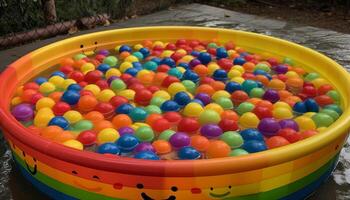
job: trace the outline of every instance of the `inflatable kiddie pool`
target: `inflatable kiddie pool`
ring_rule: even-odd
[[[105,31],[79,36],[54,43],[29,53],[7,67],[0,77],[0,92],[2,96],[0,100],[0,110],[1,126],[12,152],[17,166],[25,177],[38,189],[54,199],[142,199],[146,200],[157,199],[177,200],[186,199],[198,200],[215,199],[299,199],[305,198],[327,179],[336,165],[340,151],[349,134],[350,120],[350,78],[345,69],[327,57],[312,50],[287,41],[263,35],[233,30],[195,27],[153,27],[133,28]],[[163,41],[174,41],[181,38],[207,40],[215,39],[223,42],[232,40],[250,52],[272,55],[281,58],[285,56],[293,58],[298,66],[302,66],[307,70],[316,72],[333,84],[341,95],[341,105],[344,111],[340,118],[323,132],[312,137],[299,142],[275,149],[243,156],[189,161],[183,160],[160,161],[140,160],[123,157],[113,158],[94,153],[75,150],[42,138],[31,133],[10,114],[10,102],[18,86],[38,75],[47,71],[65,57],[70,57],[77,53],[99,49],[111,49],[120,44],[134,44],[146,39],[155,39]]]

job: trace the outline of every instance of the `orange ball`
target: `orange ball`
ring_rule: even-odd
[[[145,121],[146,121],[146,123],[150,125],[151,127],[155,121],[159,119],[163,118],[161,114],[155,113],[151,113],[153,114],[148,115]]]
[[[124,51],[120,53],[119,56],[120,59],[124,59],[129,56],[130,56],[130,53],[126,51]]]
[[[92,111],[98,103],[97,99],[94,96],[90,95],[85,95],[81,97],[80,98],[77,105],[79,110],[82,112],[85,112]]]
[[[54,137],[53,140],[57,142],[62,143],[68,140],[75,139],[75,135],[70,131],[64,131]]]
[[[153,80],[153,84],[157,86],[161,86],[161,85],[163,81],[168,75],[168,74],[161,72],[157,72],[159,73],[156,73]]]
[[[63,92],[55,91],[57,92],[53,92],[48,96],[56,102],[56,103],[60,101],[61,99],[62,94],[63,96]]]
[[[113,128],[113,126],[112,122],[111,122],[107,120],[102,120],[98,121],[93,121],[94,126],[93,129],[94,131],[98,132],[106,128]]]
[[[74,64],[74,60],[71,58],[65,58],[61,60],[60,65],[63,66],[73,66]]]
[[[256,104],[263,100],[260,99],[258,98],[251,98],[246,101],[253,104],[254,105],[258,105]]]
[[[101,113],[97,111],[92,111],[88,112],[88,113],[84,115],[84,119],[89,120],[93,122],[95,121],[99,121],[104,120],[104,115]]]
[[[296,102],[298,102],[303,101],[297,96],[290,96],[286,98],[283,100],[283,101],[290,105],[292,108]]]
[[[154,80],[155,74],[154,72],[149,72],[151,73],[148,73],[138,77],[138,79],[142,84],[147,86],[152,84],[153,80]]]
[[[319,132],[315,130],[306,130],[301,132],[300,131],[300,135],[302,139],[305,139],[313,136],[317,134]]]
[[[238,121],[239,117],[237,113],[235,111],[231,110],[226,110],[221,113],[221,118],[223,119],[227,119],[231,120]]]
[[[282,81],[278,79],[273,79],[268,83],[268,87],[275,90],[284,90],[286,87],[285,83]]]
[[[209,158],[214,158],[227,157],[229,154],[231,150],[229,145],[223,141],[219,140],[213,140],[215,141],[211,141],[208,148],[206,152],[206,156]]]
[[[217,91],[222,90],[226,89],[225,88],[225,84],[223,82],[219,81],[214,81],[210,83],[210,87],[211,85],[213,89]]]
[[[297,67],[292,68],[290,69],[300,75],[304,75],[306,72],[303,68]]]
[[[199,75],[200,77],[204,77],[208,75],[209,74],[209,70],[208,67],[204,66],[206,65],[198,64],[200,65],[196,65],[193,69],[193,71]]]
[[[266,107],[270,110],[271,110],[273,109],[273,105],[270,101],[264,100],[261,101],[256,104],[256,106],[265,107]]]
[[[157,140],[153,142],[152,145],[154,148],[157,154],[165,154],[170,153],[172,149],[171,150],[171,145],[168,141],[162,140]]]
[[[112,122],[115,128],[118,129],[118,128],[130,126],[132,123],[132,121],[128,115],[124,114],[119,114],[114,117],[113,116]]]
[[[196,90],[196,93],[205,93],[209,95],[210,96],[212,96],[215,92],[214,88],[208,84],[203,84],[199,86],[198,86]]]
[[[144,40],[142,43],[143,46],[146,47],[151,48],[153,43],[152,40]]]
[[[286,90],[279,90],[278,93],[280,97],[281,100],[283,100],[293,95],[293,94]]]
[[[290,77],[292,78],[288,78],[286,81],[286,85],[289,87],[298,88],[302,88],[304,83],[303,79],[296,77]]]
[[[61,127],[57,126],[50,126],[43,128],[41,131],[41,136],[44,138],[53,140],[55,137],[63,132],[63,129]]]
[[[75,61],[73,65],[74,68],[79,69],[81,68],[81,66],[87,63],[84,59],[80,59],[80,60]]]
[[[267,86],[269,84],[269,80],[266,76],[262,75],[256,75],[254,79],[257,81],[261,82],[264,86]]]
[[[206,137],[199,135],[195,135],[191,137],[191,146],[192,146],[199,151],[204,152],[207,150],[210,144],[210,142]]]
[[[278,136],[274,136],[266,140],[266,143],[269,149],[271,149],[283,146],[290,144],[290,142],[286,139],[284,137]]]
[[[255,67],[255,64],[251,62],[247,62],[243,64],[243,69],[244,67],[245,72],[253,72]]]
[[[35,91],[37,90],[30,89],[27,89],[26,91],[25,89],[21,95],[21,99],[23,102],[30,103],[33,96],[34,95],[39,92]]]

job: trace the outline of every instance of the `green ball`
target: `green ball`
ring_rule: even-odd
[[[331,90],[327,92],[326,95],[327,95],[333,99],[335,103],[336,102],[339,102],[340,100],[340,96],[338,92],[334,90]]]
[[[111,82],[110,87],[112,90],[118,92],[116,91],[121,91],[126,89],[127,87],[123,80],[120,79],[116,79]]]
[[[81,120],[79,121],[73,125],[72,130],[76,132],[81,132],[86,130],[90,130],[93,129],[93,123],[91,121],[87,120]]]
[[[166,130],[161,133],[160,134],[158,137],[159,140],[162,140],[169,141],[170,137],[174,134],[175,134],[175,131],[171,130]]]
[[[76,61],[77,61],[87,57],[85,54],[77,54],[72,58]]]
[[[137,51],[138,52],[133,52],[132,55],[136,57],[140,60],[142,60],[144,57],[142,53]]]
[[[152,129],[150,127],[146,126],[142,126],[140,127],[136,130],[135,135],[140,141],[147,141],[149,142],[153,140],[154,138],[154,133]]]
[[[248,102],[244,102],[240,104],[236,109],[236,110],[239,115],[243,115],[244,113],[252,111],[254,108],[255,107],[254,104]]]
[[[294,62],[293,59],[286,57],[283,59],[283,63],[287,64],[291,66],[294,66]]]
[[[322,113],[324,113],[332,117],[334,121],[338,119],[339,118],[339,114],[335,111],[330,109],[323,109],[319,112]]]
[[[220,122],[221,118],[219,114],[213,110],[209,109],[208,110],[204,110],[199,116],[199,120],[200,124],[218,124]]]
[[[153,97],[150,102],[151,105],[154,105],[159,107],[167,100],[162,99],[164,98],[158,97]]]
[[[118,61],[118,59],[114,56],[109,56],[103,59],[103,63],[107,64],[112,67],[116,66]]]
[[[194,93],[196,88],[196,84],[193,82],[189,80],[185,80],[183,81],[182,82],[182,83],[188,92],[192,93],[193,95]]]
[[[172,69],[168,70],[167,74],[168,72],[168,76],[169,75],[176,77],[180,79],[182,78],[182,73],[176,68],[170,68]]]
[[[335,111],[340,115],[341,115],[343,111],[341,110],[343,109],[339,108],[341,107],[335,104],[331,104],[326,106],[325,105],[324,109],[330,109]]]
[[[145,107],[146,112],[149,114],[158,113],[156,114],[161,114],[162,112],[160,108],[158,106],[154,105],[149,105]]]
[[[142,67],[148,70],[154,71],[158,68],[158,64],[156,62],[152,61],[146,61],[148,62],[144,63]]]
[[[241,135],[238,133],[234,131],[226,131],[228,132],[224,132],[220,137],[220,139],[226,143],[232,148],[237,148],[243,145],[244,141]]]
[[[233,109],[233,104],[230,98],[224,97],[220,97],[214,102],[220,105],[224,110]]]
[[[267,64],[263,63],[259,63],[255,66],[254,71],[256,70],[260,70],[259,69],[269,73],[271,70],[269,66]]]
[[[210,43],[206,46],[209,48],[218,48],[217,44],[213,42],[211,43]]]
[[[252,98],[261,98],[264,94],[265,93],[264,89],[260,88],[254,88],[250,91],[249,96]]]
[[[331,125],[334,121],[332,117],[324,113],[317,113],[315,114],[311,117],[312,119],[315,123],[317,127],[327,127]]]
[[[312,72],[310,73],[309,73],[305,76],[305,80],[310,82],[311,81],[320,77],[318,73]]]
[[[239,148],[237,149],[235,149],[230,152],[229,156],[235,156],[248,155],[249,153],[243,149]]]

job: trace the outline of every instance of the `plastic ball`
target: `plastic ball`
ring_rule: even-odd
[[[208,94],[204,93],[199,93],[195,95],[195,99],[198,99],[199,100],[205,105],[209,104],[211,102],[211,98]]]
[[[309,99],[311,98],[307,99],[304,101],[306,108],[307,111],[310,112],[318,112],[319,110],[319,106],[317,102],[313,99]]]
[[[96,142],[97,136],[96,132],[88,130],[82,132],[78,135],[77,140],[81,142],[84,146],[88,146],[92,145]]]
[[[198,60],[203,64],[208,64],[211,60],[211,56],[210,54],[205,52],[201,52],[198,57]]]
[[[224,70],[222,69],[218,69],[214,71],[213,76],[214,80],[219,81],[223,81],[224,83],[227,79],[227,72]]]
[[[293,117],[293,114],[290,109],[286,108],[279,107],[279,108],[274,109],[273,112],[273,117],[277,119],[289,119]]]
[[[49,94],[55,91],[56,90],[56,86],[52,83],[49,82],[45,82],[40,85],[39,90],[40,92],[45,94]]]
[[[105,57],[103,60],[103,63],[107,64],[112,67],[116,66],[116,65],[118,61],[118,59],[114,56],[107,56],[109,57]]]
[[[225,157],[229,156],[229,154],[231,150],[229,145],[222,141],[218,140],[213,140],[215,141],[211,141],[208,148],[206,152],[206,157],[209,158],[218,158]]]
[[[224,141],[226,143],[232,148],[237,148],[243,145],[244,141],[242,137],[239,133],[232,131],[226,131],[228,132],[224,132],[220,137],[220,140]]]
[[[254,108],[255,106],[252,104],[248,102],[244,102],[240,104],[236,109],[236,110],[239,115],[243,115],[244,113],[251,112]]]
[[[138,159],[153,160],[157,160],[161,159],[153,152],[151,151],[141,151],[137,153],[134,156],[134,158]]]
[[[243,149],[239,148],[232,150],[229,155],[230,156],[234,157],[237,156],[248,155],[249,153]]]
[[[172,149],[171,150],[171,146],[169,142],[165,140],[157,140],[153,142],[152,145],[154,149],[157,154],[165,154],[170,153]]]
[[[185,133],[181,132],[177,132],[173,134],[172,134],[170,138],[169,139],[170,144],[171,144],[174,149],[180,149],[182,147],[189,146],[190,144],[190,137]]]
[[[49,139],[53,139],[59,135],[62,134],[63,130],[61,127],[57,126],[47,126],[40,130],[40,135],[44,138]]]
[[[251,80],[245,80],[242,84],[242,90],[246,92],[246,93],[250,93],[251,90],[258,87],[258,85],[255,81]]]
[[[282,137],[289,141],[291,143],[297,142],[298,141],[302,139],[301,135],[295,130],[290,128],[284,128],[279,130],[277,135]]]
[[[29,104],[19,104],[12,108],[11,113],[18,121],[28,122],[27,121],[33,120],[34,116],[34,113],[33,106],[32,106]]]
[[[280,129],[281,128],[279,123],[278,122],[278,121],[273,118],[265,118],[261,120],[258,126],[258,130],[265,136],[270,137],[276,135],[277,133]]]
[[[88,120],[80,120],[80,121],[76,123],[72,126],[72,130],[80,132],[83,131],[87,130],[91,130],[93,127],[94,126],[92,122]]]
[[[82,117],[81,113],[77,112],[79,111],[70,110],[70,111],[65,112],[63,116],[70,124],[72,124],[76,123],[82,119]]]
[[[64,92],[61,98],[61,100],[71,105],[73,105],[77,104],[80,98],[80,96],[79,92],[72,90],[68,90]]]
[[[316,129],[316,125],[314,121],[311,118],[303,116],[299,116],[294,119],[295,121],[298,125],[300,130],[302,131],[307,130],[314,130]]]
[[[119,138],[119,134],[118,131],[112,128],[105,128],[98,132],[97,137],[97,141],[100,145],[101,144],[108,142],[114,142]]]
[[[283,146],[290,144],[290,142],[286,139],[284,137],[278,136],[274,136],[272,137],[268,139],[267,138],[266,145],[267,145],[269,149],[271,149]]]
[[[167,112],[163,114],[163,118],[167,119],[171,124],[177,124],[182,118],[182,116],[177,112]]]
[[[119,155],[121,151],[120,150],[116,144],[111,142],[108,142],[103,144],[98,147],[97,152],[101,154],[110,154]]]
[[[299,127],[297,123],[292,119],[283,119],[285,120],[280,120],[279,123],[281,127],[281,129],[288,128],[294,129],[295,131],[299,131]]]
[[[185,147],[180,148],[178,152],[178,155],[180,159],[185,160],[190,160],[199,159],[201,157],[201,153],[194,148],[189,146],[185,146]]]
[[[204,111],[203,107],[200,104],[192,102],[190,103],[189,103],[184,107],[183,114],[188,117],[197,117]]]
[[[80,142],[76,140],[72,139],[70,140],[68,140],[64,142],[63,141],[63,145],[71,148],[79,150],[83,150],[83,144]]]
[[[243,127],[244,128],[257,128],[258,125],[260,121],[259,119],[254,113],[250,112],[247,112],[243,114],[239,119],[239,125]]]
[[[221,134],[222,136],[223,131],[218,125],[212,124],[205,124],[207,125],[203,125],[200,129],[200,133],[204,136],[208,138],[216,138],[220,136]]]
[[[169,141],[170,137],[174,134],[175,134],[175,131],[171,130],[167,130],[163,131],[163,132],[159,134],[158,139],[161,140]]]
[[[273,103],[274,103],[280,100],[280,98],[278,92],[276,90],[268,89],[268,91],[267,89],[262,97],[265,100],[267,100]]]
[[[153,125],[152,124],[152,129],[157,132],[161,132],[169,129],[171,124],[170,123],[167,119],[161,118],[156,120],[155,121]]]
[[[243,91],[239,90],[235,91],[231,94],[232,103],[233,101],[235,105],[239,105],[239,104],[248,100],[249,98],[248,94]]]
[[[245,150],[250,153],[254,153],[263,151],[267,150],[267,147],[264,141],[258,140],[247,140],[249,141],[245,141],[241,148]]]
[[[185,92],[179,92],[175,94],[174,97],[174,101],[178,103],[181,106],[187,105],[191,100],[191,97]]]
[[[317,127],[327,127],[331,125],[334,121],[332,117],[324,113],[318,113],[314,115],[313,114],[312,119],[315,123]]]
[[[144,106],[148,105],[152,98],[152,94],[153,95],[149,90],[139,90],[140,91],[136,91],[134,98],[134,101],[138,104]]]
[[[196,119],[192,118],[182,118],[179,122],[177,128],[178,131],[183,132],[190,133],[188,134],[194,133],[199,130],[200,126],[200,125]]]
[[[334,121],[338,119],[339,118],[339,114],[335,111],[330,109],[323,109],[319,112],[322,113],[326,114],[333,118]]]
[[[98,103],[97,99],[93,96],[89,95],[83,95],[85,96],[81,96],[78,102],[77,106],[80,111],[84,112],[88,112],[93,110]]]
[[[49,121],[48,125],[51,125],[49,126],[53,125],[58,126],[65,130],[67,130],[68,129],[70,124],[69,123],[65,118],[60,116],[57,116],[53,118]]]
[[[147,141],[149,142],[153,140],[155,136],[153,131],[150,127],[144,126],[139,127],[136,131],[135,134],[135,136],[141,141]]]
[[[155,150],[151,143],[147,142],[141,142],[134,150],[135,153],[143,151],[148,151],[155,152]]]

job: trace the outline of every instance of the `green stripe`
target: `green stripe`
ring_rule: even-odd
[[[124,199],[114,198],[91,192],[67,185],[52,178],[48,176],[47,176],[39,171],[38,170],[36,174],[34,177],[41,182],[59,191],[68,195],[79,199],[90,200],[97,200],[95,199],[104,200],[122,200]],[[18,157],[17,153],[13,153],[14,157],[19,164],[25,169],[26,169],[26,167],[24,161]]]
[[[320,168],[318,169],[314,172],[294,182],[284,186],[268,191],[255,194],[238,197],[230,197],[223,199],[226,200],[246,200],[267,199],[279,199],[283,197],[287,196],[301,189],[310,184],[316,180],[324,174],[332,165],[332,164],[336,161],[338,154],[335,156],[324,165]]]

